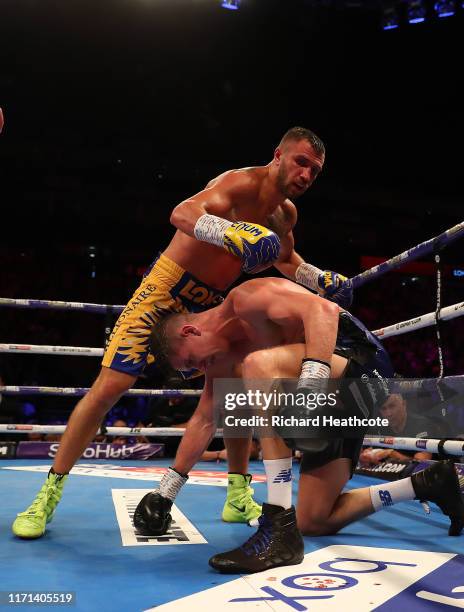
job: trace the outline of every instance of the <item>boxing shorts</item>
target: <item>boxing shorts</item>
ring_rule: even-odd
[[[346,311],[341,311],[339,319],[339,325],[335,353],[349,359],[343,377],[352,382],[356,380],[357,384],[357,394],[368,407],[370,414],[373,406],[369,399],[368,383],[376,387],[378,403],[382,403],[382,392],[385,400],[389,392],[385,388],[385,379],[393,378],[394,370],[387,352],[379,340],[356,318]],[[309,439],[305,441],[305,448],[300,465],[300,473],[306,473],[340,458],[347,458],[351,460],[351,476],[357,464],[365,432],[361,431],[353,437],[325,439]]]
[[[112,331],[103,356],[102,365],[111,369],[134,376],[139,376],[147,365],[154,363],[156,356],[149,352],[149,338],[152,330],[159,320],[170,313],[199,312],[219,304],[223,299],[220,291],[209,286],[196,278],[164,255],[159,254],[146,272],[140,285],[120,315]],[[186,379],[199,374],[196,370],[183,374]]]

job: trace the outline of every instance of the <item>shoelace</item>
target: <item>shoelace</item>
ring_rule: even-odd
[[[245,491],[234,500],[233,501],[235,505],[237,505],[245,507],[245,509],[248,509],[248,506],[252,505],[255,503],[253,499],[254,490],[250,487],[247,487]]]
[[[46,482],[41,489],[32,503],[27,510],[22,514],[29,514],[33,515],[37,513],[38,506],[43,505],[42,511],[45,512],[47,511],[47,506],[49,501],[54,501],[56,506],[60,499],[60,494],[56,495],[57,492],[53,490],[55,483],[52,484],[48,482]]]
[[[23,514],[29,514],[33,515],[37,513],[37,508],[38,506],[43,504],[43,500],[48,497],[47,492],[47,485],[44,485],[41,489],[32,503],[28,508]],[[45,511],[45,507],[44,506],[43,511]]]
[[[269,544],[271,539],[271,534],[272,526],[267,516],[261,515],[258,520],[259,526],[257,532],[250,537],[241,547],[241,548],[247,556],[251,556],[254,552],[257,555],[264,551]]]

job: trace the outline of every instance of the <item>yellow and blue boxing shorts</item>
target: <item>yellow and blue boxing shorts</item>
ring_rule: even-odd
[[[149,350],[149,337],[154,326],[167,314],[182,312],[198,312],[216,305],[222,301],[222,295],[220,291],[209,286],[196,278],[164,255],[160,254],[147,270],[140,285],[120,315],[109,338],[102,361],[103,366],[134,376],[139,376],[147,365],[151,365],[156,360],[156,355],[152,355]]]

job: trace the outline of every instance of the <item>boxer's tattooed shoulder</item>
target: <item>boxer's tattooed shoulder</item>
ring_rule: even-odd
[[[273,214],[269,215],[266,219],[266,226],[273,231],[280,237],[285,236],[292,228],[294,224],[294,213],[292,209],[285,205],[283,206],[279,206]]]

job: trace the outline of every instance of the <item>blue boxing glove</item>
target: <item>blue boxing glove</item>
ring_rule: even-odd
[[[270,266],[277,260],[280,250],[280,241],[278,236],[270,230],[258,224],[239,221],[232,222],[210,214],[204,214],[197,221],[194,230],[194,234],[197,239],[222,247],[231,254],[236,256],[242,260],[242,270],[248,273],[256,273]]]
[[[348,308],[353,303],[353,292],[352,281],[343,275],[330,271],[324,271],[322,275],[320,275],[318,280],[319,286],[323,291],[323,296],[330,300],[335,302],[343,308]]]
[[[305,286],[313,291],[320,293],[323,297],[336,303],[343,308],[347,308],[352,304],[353,298],[353,289],[351,280],[341,274],[331,271],[323,271],[312,265],[307,263],[302,263],[297,269],[295,275],[296,282]]]

